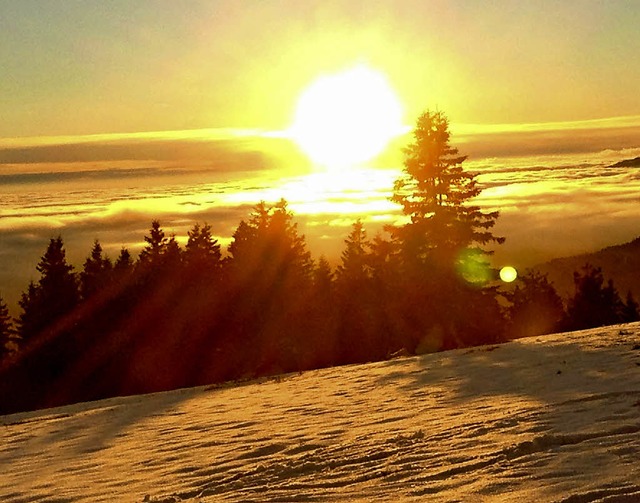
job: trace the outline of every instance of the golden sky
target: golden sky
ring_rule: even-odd
[[[300,103],[320,84],[354,72],[375,73],[362,87],[380,90],[361,99],[358,91],[339,102],[368,117],[367,99],[386,112],[377,118],[381,140],[411,124],[425,108],[441,110],[451,119],[452,144],[469,156],[468,168],[477,171],[485,190],[479,199],[482,206],[502,211],[496,230],[508,238],[494,260],[518,266],[626,241],[638,236],[640,176],[636,170],[606,168],[615,161],[640,155],[640,29],[640,10],[637,0],[496,1],[452,0],[340,1],[130,0],[0,0],[0,263],[0,294],[15,305],[50,237],[62,234],[74,265],[80,265],[97,237],[113,258],[124,244],[137,252],[152,218],[159,218],[166,230],[182,239],[195,221],[208,221],[222,244],[227,244],[235,228],[257,201],[287,198],[314,255],[337,256],[352,222],[362,216],[371,235],[399,216],[389,197],[408,137],[400,135],[365,166],[387,169],[326,171],[316,169],[294,134],[332,136],[331,115],[325,116],[322,95],[311,100],[311,112],[299,122]],[[338,136],[374,121],[350,122],[336,116]],[[387,85],[397,100],[380,107]],[[325,120],[325,129],[314,129],[315,117]]]
[[[405,107],[408,124],[426,107],[444,110],[455,124],[512,124],[586,120],[639,115],[640,49],[640,10],[635,0],[585,0],[524,2],[509,0],[491,2],[467,0],[324,1],[144,0],[130,1],[0,0],[0,93],[2,97],[0,137],[78,135],[211,128],[284,129],[292,122],[298,95],[323,73],[334,73],[362,62],[384,73]]]

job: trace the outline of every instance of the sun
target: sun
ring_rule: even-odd
[[[380,154],[392,139],[407,130],[402,123],[403,110],[399,99],[383,74],[363,65],[334,74],[322,76],[312,83],[301,95],[298,101],[293,124],[289,130],[290,135],[299,146],[315,164],[330,169],[337,169],[360,166]]]

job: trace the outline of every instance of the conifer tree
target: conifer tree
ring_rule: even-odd
[[[26,291],[21,294],[21,298],[19,304],[22,310],[18,318],[19,328],[19,333],[23,343],[26,342],[38,333],[44,327],[41,305],[41,294],[35,282],[30,281]]]
[[[336,305],[334,276],[331,266],[326,257],[322,256],[318,259],[312,274],[312,289],[310,294],[304,301],[304,322],[295,328],[305,333],[303,346],[306,357],[304,368],[315,368],[336,363],[337,329]]]
[[[123,247],[114,265],[114,271],[116,275],[119,279],[125,276],[131,272],[133,268],[133,260],[131,254],[127,248]]]
[[[486,246],[504,242],[504,238],[493,236],[492,229],[498,217],[498,212],[485,212],[471,201],[481,193],[475,174],[465,171],[462,165],[467,158],[450,145],[449,122],[442,113],[425,111],[418,119],[413,134],[413,142],[406,147],[403,173],[395,182],[392,201],[400,205],[408,221],[403,225],[386,227],[398,252],[401,275],[407,307],[401,325],[415,327],[415,334],[437,333],[427,345],[431,348],[449,348],[474,344],[493,342],[502,338],[503,321],[494,289],[485,287],[479,282],[488,266],[484,263],[486,255],[492,253]]]
[[[27,292],[23,294],[20,302],[23,312],[20,318],[20,334],[25,341],[76,307],[80,297],[77,279],[72,266],[67,263],[64,246],[61,236],[51,239],[46,251],[36,268],[41,275],[37,285],[32,282],[29,286]]]
[[[71,265],[67,263],[64,245],[61,236],[52,240],[37,267],[37,271],[41,273],[41,277],[39,281],[39,285],[47,299],[51,300],[57,297],[59,300],[55,303],[63,310],[74,307],[78,299],[78,288],[76,276]]]
[[[305,305],[312,287],[313,262],[307,249],[304,235],[300,234],[285,200],[270,206],[263,202],[255,206],[249,219],[240,223],[228,248],[230,256],[229,265],[230,282],[233,286],[235,303],[229,310],[233,317],[229,324],[237,340],[241,339],[252,347],[250,355],[255,361],[246,360],[243,364],[266,373],[287,371],[297,367],[301,361],[304,327],[308,320]]]
[[[640,307],[638,303],[635,299],[631,291],[628,290],[626,300],[622,309],[621,317],[621,321],[625,323],[640,321]]]
[[[307,250],[305,236],[298,233],[298,224],[293,221],[293,213],[288,210],[286,201],[282,199],[272,207],[269,213],[266,248],[267,255],[283,262],[300,280],[308,280],[313,268],[313,263],[310,252]],[[263,222],[263,215],[258,215],[258,221]]]
[[[217,240],[212,237],[211,230],[211,226],[205,223],[202,227],[196,223],[192,229],[188,232],[188,241],[185,248],[184,259],[188,266],[200,268],[203,271],[213,271],[219,269],[221,265],[221,248]]]
[[[144,266],[152,265],[156,265],[161,262],[161,258],[165,251],[169,240],[162,229],[158,220],[153,220],[149,235],[144,237],[144,239],[147,244],[140,254],[138,262]]]
[[[374,290],[374,278],[372,266],[371,245],[362,222],[359,220],[353,224],[352,229],[344,242],[345,246],[341,256],[341,262],[337,268],[336,273],[337,312],[339,316],[340,340],[343,362],[355,362],[372,361],[384,358],[389,351],[388,328],[385,316],[387,309],[382,287]]]
[[[414,141],[405,148],[404,172],[395,182],[392,200],[402,206],[403,212],[410,220],[406,225],[389,229],[396,240],[400,243],[406,260],[436,261],[439,267],[452,267],[461,260],[463,250],[467,258],[472,255],[479,256],[489,252],[482,247],[493,242],[502,243],[504,238],[494,236],[491,230],[498,216],[498,212],[484,212],[478,206],[470,204],[471,200],[480,194],[481,190],[476,181],[476,175],[465,171],[461,164],[467,159],[449,144],[450,135],[448,119],[440,112],[425,111],[418,119],[413,134]]]
[[[563,302],[553,285],[546,276],[536,271],[529,271],[524,275],[518,278],[518,283],[513,292],[505,295],[511,304],[508,310],[508,316],[510,324],[510,337],[516,337],[530,336],[554,333],[561,329],[561,325],[565,316]]]
[[[150,293],[143,288],[149,284],[144,282],[140,283],[136,281],[138,279],[134,262],[130,252],[126,247],[122,247],[118,256],[113,265],[110,275],[111,290],[107,303],[103,308],[102,313],[100,318],[96,318],[96,323],[98,326],[91,329],[95,332],[107,333],[113,330],[134,310],[138,307],[138,303],[143,299],[148,299],[144,294]]]
[[[361,221],[359,220],[352,225],[352,229],[345,242],[345,248],[341,255],[341,262],[336,271],[336,278],[339,283],[351,284],[353,287],[362,286],[362,283],[370,279],[371,275],[369,260],[370,241],[368,241],[366,231]]]
[[[176,239],[175,235],[172,235],[167,242],[165,248],[163,252],[162,261],[163,265],[174,269],[174,270],[178,268],[182,265],[183,253]]]
[[[316,293],[322,297],[329,297],[331,293],[333,284],[334,275],[330,265],[325,256],[321,256],[318,261],[313,273],[313,282]]]
[[[293,222],[293,215],[287,208],[287,202],[283,199],[273,206],[269,206],[263,201],[256,205],[248,221],[241,221],[233,236],[233,240],[228,249],[236,273],[252,276],[254,280],[260,280],[270,282],[276,280],[309,280],[313,267],[311,256],[306,247],[305,236],[298,233],[297,223]],[[254,276],[259,270],[260,278]]]
[[[567,324],[569,330],[577,330],[615,324],[621,322],[624,305],[612,281],[605,282],[601,268],[595,267],[590,264],[585,264],[581,271],[574,272],[574,295],[568,302],[567,314],[568,320]]]
[[[13,320],[9,313],[7,305],[2,297],[0,297],[0,361],[7,357],[9,357],[18,352],[18,339],[17,332],[15,328]]]
[[[96,238],[90,254],[84,263],[83,270],[80,274],[80,291],[82,298],[86,300],[108,284],[111,278],[111,274],[113,267],[109,258],[103,256],[103,250],[101,245]]]

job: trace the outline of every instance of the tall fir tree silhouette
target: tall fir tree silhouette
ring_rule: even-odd
[[[140,253],[138,263],[144,268],[149,268],[160,265],[165,254],[169,240],[166,236],[158,220],[153,220],[148,236],[144,236],[144,240],[147,244]]]
[[[285,200],[272,205],[262,202],[255,206],[248,220],[241,222],[233,235],[233,240],[228,249],[230,256],[230,281],[234,285],[236,301],[232,309],[234,319],[229,322],[229,331],[236,334],[235,338],[255,348],[246,352],[247,357],[243,364],[260,373],[270,373],[291,370],[300,365],[303,358],[301,348],[307,316],[306,308],[312,288],[313,261],[307,248],[304,235],[300,234]]]
[[[494,236],[491,230],[499,216],[498,212],[485,212],[470,202],[481,193],[475,174],[465,171],[462,165],[467,157],[459,154],[458,150],[449,144],[450,136],[448,119],[440,112],[425,111],[418,119],[413,134],[413,142],[406,147],[403,173],[395,182],[392,200],[401,206],[410,221],[404,225],[389,229],[401,245],[407,260],[436,261],[439,267],[452,267],[465,256],[489,253],[484,247],[491,243],[502,243],[504,238]]]
[[[63,316],[71,312],[78,304],[80,297],[77,278],[72,266],[68,264],[62,238],[52,238],[36,269],[42,275],[37,283],[30,283],[27,292],[23,293],[20,303],[23,311],[20,317],[20,334],[25,342],[42,330]]]
[[[133,264],[133,260],[131,254],[127,248],[123,247],[121,250],[119,255],[114,265],[114,269],[118,272],[122,272],[131,271]]]
[[[196,223],[192,229],[188,233],[188,241],[185,248],[184,259],[187,266],[192,268],[196,268],[202,273],[217,271],[221,268],[222,260],[221,248],[217,240],[212,237],[211,230],[211,225],[205,224],[201,226]]]
[[[341,262],[338,266],[336,272],[336,282],[351,284],[355,287],[364,283],[371,278],[371,271],[369,255],[371,246],[362,222],[359,220],[352,225],[352,229],[348,236],[344,242],[345,247],[341,255]]]
[[[83,269],[80,274],[80,289],[81,297],[86,300],[102,289],[108,286],[111,279],[111,275],[113,267],[111,260],[107,257],[103,256],[103,250],[99,240],[96,239],[89,256],[84,262]]]
[[[293,214],[288,210],[286,201],[283,199],[270,207],[263,201],[255,206],[248,221],[241,221],[233,236],[233,240],[228,249],[236,272],[257,282],[264,281],[274,283],[309,280],[313,267],[311,256],[306,247],[305,237],[298,232],[298,226],[293,220]]]
[[[400,258],[407,307],[404,325],[413,327],[414,333],[433,339],[427,346],[439,349],[496,341],[502,337],[503,320],[494,289],[484,288],[478,283],[486,269],[485,256],[493,252],[486,246],[504,242],[504,238],[494,236],[492,230],[498,217],[498,212],[485,212],[471,201],[481,193],[474,173],[466,172],[462,165],[467,158],[450,145],[449,120],[440,112],[425,111],[417,120],[412,142],[404,149],[405,157],[403,174],[395,181],[392,201],[400,205],[409,222],[401,225],[387,227]]]

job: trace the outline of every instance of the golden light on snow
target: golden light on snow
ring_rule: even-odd
[[[348,167],[361,164],[379,155],[394,137],[406,131],[402,123],[402,107],[398,97],[383,74],[364,65],[361,65],[339,73],[320,77],[303,92],[298,101],[294,122],[289,131],[290,135],[315,164],[332,169]]]
[[[640,380],[633,343],[640,338],[640,326],[626,325],[622,344],[620,326],[529,338],[510,343],[387,361],[322,369],[227,386],[187,388],[168,392],[117,398],[0,417],[0,456],[3,475],[0,479],[0,501],[197,501],[296,501],[302,495],[313,501],[590,501],[594,494],[609,494],[621,501],[638,501],[638,460],[640,456],[637,403]],[[531,480],[547,483],[542,488]]]
[[[503,282],[510,283],[516,280],[517,278],[517,271],[514,267],[510,266],[506,266],[501,269],[499,274],[500,278]]]

